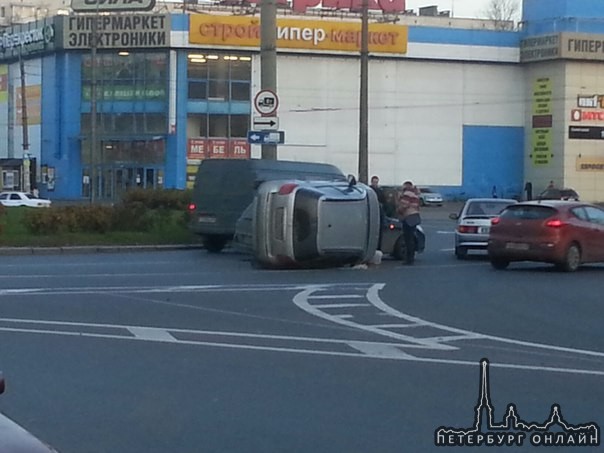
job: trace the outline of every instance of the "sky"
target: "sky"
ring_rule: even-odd
[[[438,6],[439,11],[449,10],[453,12],[453,17],[464,18],[484,18],[483,10],[486,10],[490,0],[406,0],[406,9],[413,9],[417,11],[420,7],[436,5]],[[518,0],[519,9],[522,1]]]

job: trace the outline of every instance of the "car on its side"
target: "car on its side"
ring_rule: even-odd
[[[443,198],[441,194],[428,187],[420,187],[419,192],[420,202],[422,206],[431,206],[429,205],[438,206],[442,206],[443,202]]]
[[[466,201],[459,213],[450,214],[450,218],[457,221],[457,226],[455,232],[455,255],[458,259],[462,259],[466,257],[469,250],[486,250],[487,248],[491,224],[491,220],[499,215],[505,208],[518,202],[513,199],[489,198],[471,198]]]
[[[604,262],[604,209],[594,205],[574,201],[544,200],[519,203],[509,207],[492,221],[488,247],[488,253],[491,264],[496,269],[505,269],[512,261],[533,261],[551,263],[561,270],[573,272],[583,263]]]
[[[578,193],[574,189],[570,188],[549,188],[542,192],[541,192],[537,198],[539,200],[562,200],[579,201],[580,198]]]
[[[4,192],[0,192],[0,202],[3,206],[8,207],[32,207],[36,208],[43,207],[51,207],[51,201],[46,199],[42,199],[35,196],[29,193],[17,191],[6,191]]]

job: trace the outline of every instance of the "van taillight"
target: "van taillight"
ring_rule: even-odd
[[[562,221],[558,219],[554,219],[547,221],[545,225],[548,227],[557,228],[561,227],[565,225],[565,222]]]
[[[500,217],[495,217],[491,219],[491,225],[495,225],[499,224],[501,220]]]
[[[298,187],[298,184],[294,183],[288,183],[283,185],[282,185],[280,189],[279,190],[279,195],[287,195],[293,192],[296,187]]]
[[[196,209],[196,205],[194,203],[190,203],[188,206],[188,211],[194,211]]]

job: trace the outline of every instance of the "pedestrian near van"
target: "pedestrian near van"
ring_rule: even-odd
[[[386,222],[385,205],[385,196],[383,191],[379,185],[379,177],[375,175],[371,177],[370,186],[376,194],[378,201],[379,205],[380,219],[380,224],[378,242],[378,250],[381,250],[382,234],[382,228]]]
[[[397,206],[397,214],[403,225],[403,234],[405,245],[405,263],[409,265],[414,264],[415,252],[415,236],[417,226],[421,223],[420,210],[420,200],[418,191],[411,181],[405,181],[399,194]]]

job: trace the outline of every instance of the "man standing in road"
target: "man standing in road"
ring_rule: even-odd
[[[403,233],[405,244],[405,263],[409,265],[413,264],[415,255],[415,238],[416,228],[421,222],[420,211],[420,199],[417,190],[411,181],[404,181],[401,192],[399,192],[397,207],[397,213],[399,218],[403,224]]]

